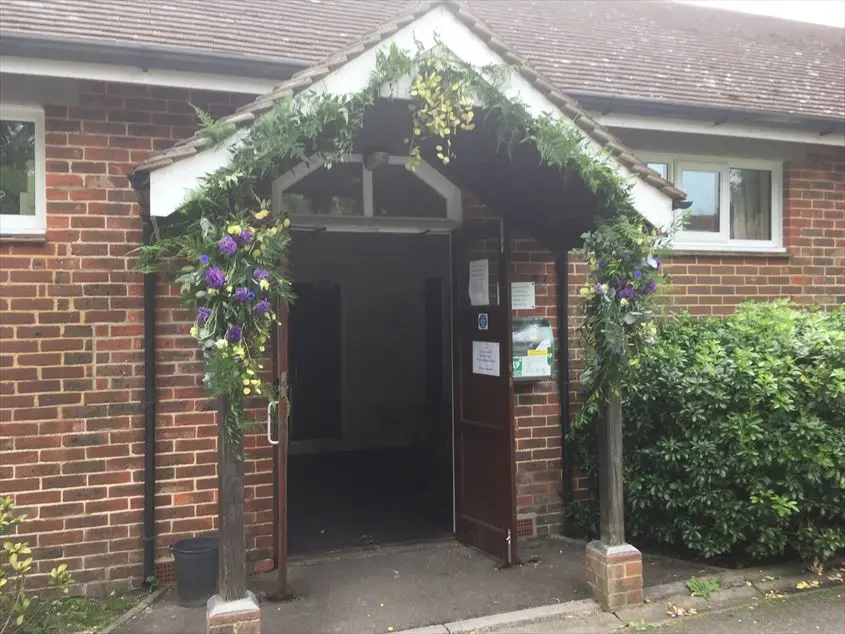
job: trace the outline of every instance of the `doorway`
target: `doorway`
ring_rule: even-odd
[[[297,299],[290,308],[288,346],[291,399],[289,434],[287,544],[290,555],[311,554],[381,544],[439,538],[453,533],[451,319],[450,236],[446,235],[392,234],[342,232],[297,232],[292,248],[291,269]]]

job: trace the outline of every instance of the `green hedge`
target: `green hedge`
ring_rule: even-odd
[[[845,547],[845,308],[826,313],[799,309],[784,302],[742,305],[736,314],[722,319],[680,316],[662,325],[654,344],[632,361],[623,378],[625,465],[626,527],[630,541],[665,544],[709,558],[723,555],[761,559],[796,551],[807,559],[827,559]],[[595,423],[573,429],[570,438],[581,467],[596,478]],[[595,529],[595,507],[582,503],[571,510],[573,522],[588,532]]]

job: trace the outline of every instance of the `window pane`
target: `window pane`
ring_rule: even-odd
[[[711,171],[684,169],[681,173],[681,187],[687,194],[692,203],[689,220],[686,230],[690,231],[711,232],[719,233],[720,227],[719,217],[720,213],[720,174],[716,171]]]
[[[10,120],[0,120],[0,215],[35,215],[35,123]]]
[[[446,200],[427,184],[406,169],[404,165],[383,165],[373,171],[373,194],[374,198],[373,211],[375,217],[440,218],[447,218]]]
[[[664,163],[659,163],[651,162],[647,163],[647,167],[656,172],[664,179],[668,179],[668,164]]]
[[[771,204],[772,176],[771,171],[730,168],[730,203],[731,239],[771,240]]]
[[[319,168],[285,191],[282,196],[283,212],[293,215],[358,216],[363,216],[361,163],[340,163],[334,165],[331,169]]]

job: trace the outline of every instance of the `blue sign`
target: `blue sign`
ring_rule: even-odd
[[[482,331],[488,330],[488,313],[478,313],[478,329]]]

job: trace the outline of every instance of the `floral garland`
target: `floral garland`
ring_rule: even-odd
[[[612,393],[619,393],[617,379],[624,364],[638,365],[637,351],[643,346],[651,344],[656,333],[655,318],[659,309],[657,291],[666,276],[661,258],[665,255],[674,234],[686,219],[680,216],[670,227],[662,231],[648,227],[642,217],[632,213],[621,213],[613,218],[601,221],[595,231],[583,234],[584,244],[580,254],[588,266],[587,283],[580,289],[585,315],[583,327],[587,366],[580,378],[589,392],[576,420],[576,424],[584,423],[597,413],[602,401]]]
[[[190,194],[174,218],[157,231],[152,244],[141,248],[140,271],[169,273],[174,263],[189,263],[173,276],[182,286],[182,296],[197,312],[192,331],[205,354],[204,384],[214,395],[226,397],[230,407],[226,415],[227,437],[237,437],[242,431],[244,398],[269,396],[272,388],[262,381],[260,360],[276,317],[276,302],[291,300],[290,283],[282,277],[289,237],[287,220],[269,218],[268,203],[258,199],[261,184],[277,178],[283,166],[320,153],[327,168],[342,156],[353,152],[355,137],[384,89],[412,73],[411,133],[408,139],[408,168],[414,170],[421,157],[420,142],[433,139],[438,159],[446,165],[455,158],[451,141],[458,132],[475,128],[471,101],[486,104],[487,113],[495,116],[499,149],[509,152],[521,142],[534,142],[546,167],[576,173],[595,197],[599,214],[610,219],[586,237],[585,255],[591,267],[586,326],[589,367],[585,375],[594,395],[603,393],[630,345],[648,337],[652,302],[660,268],[649,267],[648,254],[656,255],[663,238],[645,230],[631,208],[629,184],[613,170],[606,158],[587,151],[582,133],[570,124],[549,115],[533,116],[521,101],[505,97],[498,88],[510,69],[495,66],[478,68],[453,60],[443,48],[410,54],[393,46],[379,53],[368,86],[358,93],[338,96],[311,92],[279,98],[272,110],[256,120],[240,144],[232,149],[229,164],[206,176],[202,184]],[[206,134],[217,144],[234,131],[234,126],[216,123],[209,117],[200,117]]]
[[[263,360],[272,329],[278,322],[276,307],[279,301],[290,300],[290,283],[280,275],[289,239],[288,228],[291,222],[286,218],[271,218],[267,208],[235,214],[219,225],[204,217],[200,219],[195,229],[170,238],[164,238],[146,250],[142,257],[148,267],[163,254],[178,254],[179,259],[187,262],[174,281],[181,285],[182,298],[196,310],[190,333],[199,343],[205,359],[204,384],[215,396],[227,398],[226,426],[230,437],[235,437],[243,427],[244,400],[252,396],[275,398],[274,388],[262,378],[264,367]]]

